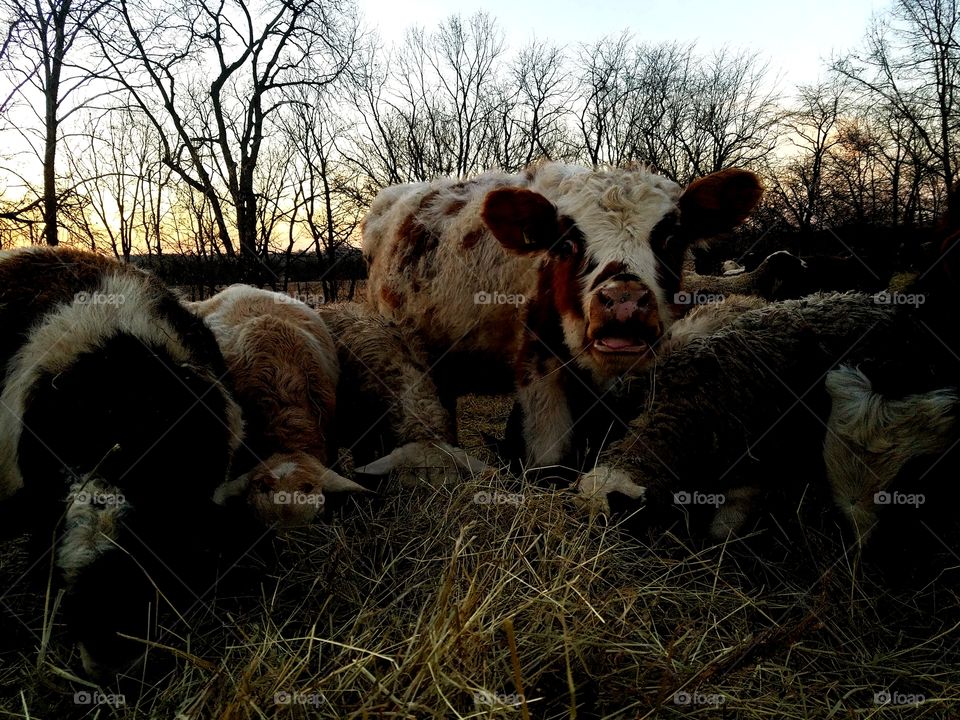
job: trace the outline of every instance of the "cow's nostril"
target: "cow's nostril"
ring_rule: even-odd
[[[619,282],[598,290],[596,296],[598,303],[598,307],[607,312],[612,312],[620,315],[624,313],[645,312],[655,304],[655,296],[650,288],[637,284],[625,285]]]

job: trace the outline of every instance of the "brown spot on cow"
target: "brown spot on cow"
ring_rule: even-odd
[[[451,217],[457,215],[466,205],[466,201],[461,199],[450,202],[444,210],[444,215]]]
[[[579,272],[582,260],[582,256],[579,252],[570,256],[557,258],[551,261],[551,270],[545,284],[550,288],[546,291],[552,295],[557,313],[562,317],[573,317],[581,320],[584,315],[579,278]]]
[[[485,230],[481,228],[476,228],[465,235],[462,241],[462,245],[463,249],[468,250],[472,249],[478,244],[485,234]]]
[[[398,268],[406,268],[417,263],[423,258],[435,250],[440,238],[420,221],[420,215],[440,193],[437,189],[424,195],[416,209],[407,216],[397,229],[397,242],[394,248]]]
[[[388,286],[384,286],[381,291],[381,297],[389,306],[395,309],[401,307],[403,303],[402,295]]]

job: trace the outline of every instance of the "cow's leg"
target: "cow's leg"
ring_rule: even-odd
[[[79,571],[66,600],[66,622],[69,630],[78,644],[84,669],[92,678],[107,680],[117,673],[129,670],[141,659],[146,646],[142,640],[154,639],[158,593],[134,559],[121,550],[110,550]]]
[[[438,399],[440,404],[446,412],[448,433],[450,440],[453,445],[459,444],[457,407],[459,396],[455,389],[446,384],[440,384],[438,381]]]
[[[565,391],[561,372],[551,372],[539,377],[531,383],[518,388],[518,399],[523,417],[523,437],[527,467],[538,468],[559,465],[570,456],[573,446],[572,430],[574,422]]]

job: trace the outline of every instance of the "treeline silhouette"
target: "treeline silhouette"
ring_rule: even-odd
[[[947,208],[948,189],[955,183],[959,130],[960,35],[956,0],[898,0],[867,21],[862,44],[826,63],[820,83],[784,89],[766,58],[732,47],[707,52],[691,44],[638,42],[628,33],[563,47],[541,39],[510,49],[496,20],[487,13],[451,17],[434,28],[411,28],[402,42],[389,47],[365,26],[351,0],[244,0],[131,3],[127,0],[0,0],[6,35],[0,65],[11,89],[0,101],[5,154],[0,156],[0,245],[69,242],[131,259],[137,255],[197,284],[204,275],[277,283],[308,266],[333,278],[342,249],[357,244],[359,224],[374,195],[385,185],[498,169],[514,172],[543,158],[588,164],[646,163],[680,183],[729,166],[748,167],[761,174],[768,189],[762,205],[743,233],[704,254],[707,265],[723,254],[750,264],[769,249],[790,249],[802,255],[877,256],[907,268],[920,254],[924,232]],[[168,258],[187,257],[182,267]]]

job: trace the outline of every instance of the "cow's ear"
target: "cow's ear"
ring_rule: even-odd
[[[710,237],[730,230],[743,222],[760,201],[763,191],[759,178],[750,171],[738,169],[727,169],[697,179],[686,188],[679,201],[682,225],[697,237]]]
[[[496,239],[508,250],[521,253],[538,252],[552,249],[558,242],[562,234],[557,210],[551,202],[538,193],[522,188],[501,188],[489,192],[485,199],[481,214],[482,219]]]

